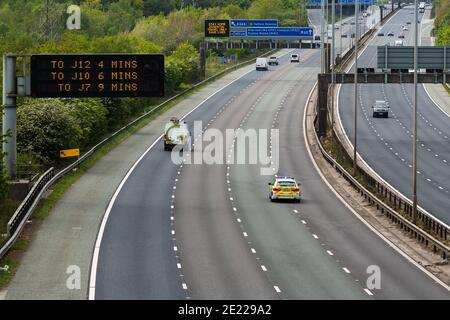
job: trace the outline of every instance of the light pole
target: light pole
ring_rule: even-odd
[[[331,72],[332,76],[331,93],[331,127],[334,128],[334,96],[335,76],[335,0],[332,0],[332,26],[331,24],[332,32],[332,67]]]
[[[353,130],[354,130],[353,135],[353,144],[354,148],[353,157],[353,174],[356,175],[357,169],[357,117],[358,95],[358,72],[357,74],[358,68],[358,46],[359,40],[358,35],[359,27],[358,29],[359,21],[358,17],[359,13],[359,4],[358,0],[355,0],[355,42],[354,51],[355,55],[354,86],[354,104],[353,123],[354,121]]]
[[[417,222],[417,106],[417,97],[418,57],[418,11],[417,0],[414,0],[414,8],[415,12],[414,14],[415,18],[414,37],[414,91],[413,124],[413,193],[412,197],[413,203],[413,223],[416,224]]]
[[[338,0],[340,1],[340,57],[342,57],[342,33],[343,29],[342,22],[342,0]]]
[[[321,11],[322,15],[321,24],[321,65],[321,73],[324,73],[325,71],[325,59],[324,40],[325,24],[324,26],[325,12],[324,10],[325,6],[325,0],[321,0]]]

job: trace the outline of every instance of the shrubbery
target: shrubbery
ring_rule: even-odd
[[[436,0],[434,4],[434,9],[436,14],[435,25],[436,29],[435,31],[436,41],[436,45],[441,45],[445,46],[450,45],[450,0]]]

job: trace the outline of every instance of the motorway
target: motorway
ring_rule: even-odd
[[[412,151],[413,117],[413,85],[407,84],[364,84],[359,86],[358,117],[358,152],[368,165],[391,185],[407,197],[412,195]],[[418,84],[418,95],[418,203],[423,208],[445,223],[450,225],[450,118],[437,107],[429,97],[423,86]],[[358,67],[376,67],[376,46],[387,44],[392,45],[402,31],[402,27],[408,20],[412,23],[409,27],[409,31],[404,31],[405,36],[404,45],[413,45],[414,34],[413,29],[414,16],[412,6],[401,10],[381,29],[386,36],[375,36],[359,59]],[[340,90],[339,103],[339,114],[347,136],[352,140],[353,134],[353,85],[343,85]],[[386,100],[391,108],[389,118],[372,118],[371,107],[375,100]],[[394,32],[394,37],[386,37],[389,31]],[[420,21],[423,14],[419,14]]]
[[[335,29],[335,38],[336,36],[335,45],[335,54],[342,56],[353,44],[352,34],[355,34],[355,30],[356,24],[350,24],[356,21],[353,16],[342,19],[342,21],[336,21],[336,25],[339,29]],[[359,20],[360,24],[358,33],[360,37],[371,28],[375,24],[379,22],[380,18],[380,9],[375,5],[374,7],[369,7],[367,10],[371,15],[367,17],[363,17],[361,11]],[[320,35],[321,22],[322,18],[321,9],[308,9],[308,22],[314,29],[315,35]],[[331,32],[332,28],[331,24],[328,24],[328,33],[327,40],[331,45]],[[385,16],[391,12],[391,7],[383,11]],[[336,13],[339,13],[339,6],[336,6]],[[341,37],[344,33],[348,37]]]
[[[301,64],[291,65],[288,60],[289,50],[283,50],[279,66],[270,68],[268,72],[251,71],[216,94],[195,109],[185,119],[191,127],[194,120],[202,120],[204,129],[279,129],[280,141],[280,170],[273,173],[293,175],[302,182],[303,198],[301,204],[268,202],[268,183],[273,177],[260,175],[260,165],[208,164],[173,164],[169,153],[163,151],[162,141],[157,140],[135,165],[121,185],[107,210],[108,219],[102,234],[94,282],[96,299],[390,299],[450,299],[449,292],[383,241],[363,223],[342,203],[322,180],[309,157],[303,135],[303,117],[305,104],[317,78],[320,54],[318,50],[300,50]],[[368,289],[366,283],[368,266],[378,266],[381,271],[381,289]],[[233,141],[225,141],[223,160],[233,158]]]

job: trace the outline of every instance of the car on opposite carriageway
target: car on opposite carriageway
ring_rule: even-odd
[[[376,100],[373,106],[372,105],[373,111],[373,117],[377,117],[380,116],[387,118],[389,117],[389,107],[386,101],[382,100]]]

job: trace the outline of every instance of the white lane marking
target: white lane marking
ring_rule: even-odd
[[[369,289],[365,288],[364,289],[364,290],[368,295],[373,296],[373,294]]]
[[[335,255],[329,250],[325,251],[331,256]]]
[[[349,269],[345,267],[343,267],[343,269],[346,273],[350,274],[351,273]]]
[[[334,188],[328,181],[323,174],[317,164],[313,156],[308,142],[308,138],[306,130],[307,110],[308,105],[311,99],[311,97],[318,83],[317,80],[315,84],[312,88],[306,101],[303,116],[303,136],[307,151],[311,161],[315,167],[316,171],[324,182],[328,187],[342,203],[346,207],[368,228],[373,232],[398,253],[440,285],[448,291],[450,291],[450,287],[414,260],[408,255],[400,249],[382,234],[372,226],[355,211],[342,197]],[[397,190],[394,188],[372,170],[378,178],[391,188],[394,190]],[[342,128],[342,123],[338,112],[337,111],[339,121]],[[362,160],[365,164],[368,168],[367,163]],[[347,139],[349,138],[345,135]]]
[[[171,233],[173,235],[175,235],[175,230],[172,230]]]
[[[294,209],[293,211],[294,213],[298,213],[298,210]]]
[[[245,232],[243,232],[244,237],[248,237],[248,234]]]
[[[263,271],[267,271],[267,268],[263,265],[261,265],[261,267]]]
[[[171,220],[173,221],[174,220],[174,216],[171,216],[170,219]]]
[[[305,220],[301,220],[302,223],[306,225],[307,224]]]
[[[177,246],[174,246],[173,249],[175,252],[179,250],[178,249]]]
[[[183,268],[182,267],[180,263],[177,263],[177,268],[179,269]]]
[[[320,238],[315,234],[311,235],[316,239]]]
[[[186,283],[182,283],[182,288],[185,290],[187,290],[187,286]]]
[[[237,222],[241,223],[242,222],[240,218],[237,218]]]
[[[253,248],[251,248],[251,252],[255,254],[256,252],[257,251]]]
[[[160,135],[149,147],[132,166],[127,173],[120,183],[112,197],[106,210],[101,223],[95,244],[93,253],[89,283],[89,300],[95,300],[96,275],[97,271],[98,263],[98,258],[101,244],[106,226],[108,220],[113,206],[115,202],[118,195],[131,174],[146,155],[158,142],[162,139],[163,135]],[[196,106],[182,117],[180,120],[184,119],[209,100],[217,94],[234,83],[238,81],[250,73],[256,71],[252,68],[232,81],[216,91],[202,101]],[[293,51],[288,51],[288,52],[280,56],[281,57],[287,55]],[[180,168],[184,167],[180,164]]]
[[[278,286],[274,286],[274,288],[277,293],[281,293],[281,291]]]

